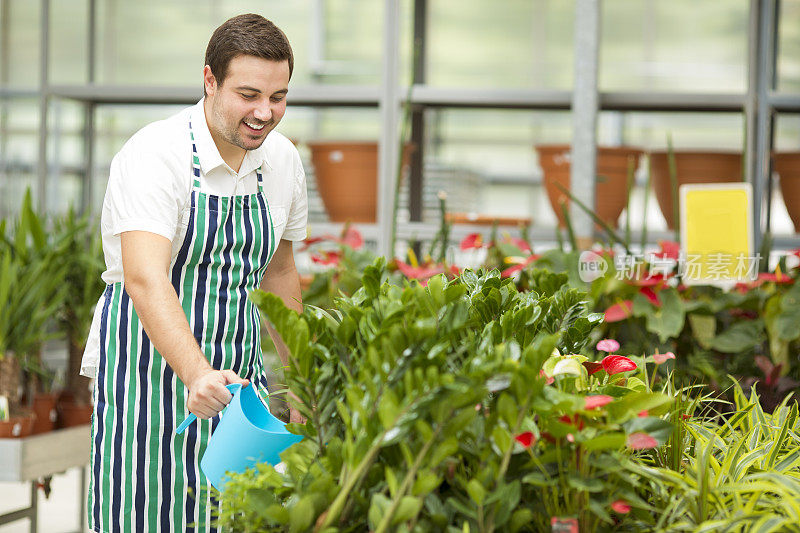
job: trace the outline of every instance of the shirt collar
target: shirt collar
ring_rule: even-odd
[[[191,109],[191,117],[192,129],[201,169],[205,175],[215,168],[222,166],[229,168],[221,156],[208,128],[204,110],[204,98],[203,98]],[[272,168],[267,156],[267,147],[269,134],[261,146],[254,150],[247,151],[240,167],[239,175],[244,176],[265,165],[271,170]]]

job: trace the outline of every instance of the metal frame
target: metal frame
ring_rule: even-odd
[[[762,219],[762,203],[771,190],[763,185],[769,180],[769,153],[772,141],[773,116],[777,112],[800,112],[800,95],[779,93],[774,90],[778,0],[751,0],[749,32],[749,78],[747,94],[711,94],[604,92],[597,93],[597,105],[586,112],[592,115],[605,110],[644,111],[744,112],[747,126],[747,178],[754,186],[754,233],[757,240],[768,227]],[[82,198],[87,208],[91,208],[91,171],[93,164],[94,111],[98,105],[123,103],[134,104],[191,104],[200,97],[200,89],[195,87],[140,87],[95,85],[94,78],[96,39],[96,0],[90,0],[89,19],[89,84],[81,86],[50,85],[48,76],[50,0],[41,0],[42,48],[40,56],[42,77],[39,91],[0,88],[0,98],[6,99],[38,97],[41,109],[38,183],[40,205],[46,205],[48,174],[47,126],[49,102],[54,98],[66,98],[83,102],[87,105],[84,135],[88,145],[85,154],[85,188]],[[289,100],[291,105],[320,107],[325,106],[376,107],[380,109],[382,124],[379,182],[379,219],[376,236],[380,242],[387,241],[391,230],[391,211],[399,143],[398,134],[401,117],[399,108],[405,97],[405,90],[399,87],[399,1],[385,0],[384,67],[381,87],[313,86],[293,86]],[[576,96],[570,91],[445,89],[425,86],[423,70],[410,90],[410,100],[417,116],[416,139],[422,137],[419,118],[426,108],[481,108],[574,110],[578,113]],[[415,0],[415,34],[423,40],[427,1]],[[800,236],[777,239],[776,244],[782,242],[800,243]],[[599,0],[578,0],[587,4],[599,11]],[[576,32],[576,53],[580,46],[578,41],[583,32]]]

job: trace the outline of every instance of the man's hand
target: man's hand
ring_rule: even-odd
[[[244,387],[249,384],[249,380],[241,378],[231,370],[217,370],[209,369],[195,377],[188,385],[189,393],[187,404],[189,411],[201,419],[208,419],[218,414],[232,399],[232,395],[225,385],[239,383]]]

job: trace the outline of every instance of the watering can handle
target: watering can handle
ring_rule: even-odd
[[[179,425],[176,431],[177,435],[183,433],[187,427],[195,421],[197,417],[191,412],[188,417]],[[241,384],[230,384],[226,386],[231,393],[231,394],[235,394],[238,389],[241,388]]]

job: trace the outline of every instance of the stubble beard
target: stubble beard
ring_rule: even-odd
[[[248,146],[243,139],[239,127],[241,120],[236,120],[234,124],[229,124],[219,99],[214,99],[212,106],[212,111],[216,119],[216,123],[220,125],[219,132],[224,141],[247,151],[256,149],[260,147],[266,139],[266,135],[254,146]],[[264,126],[269,129],[269,122]]]

